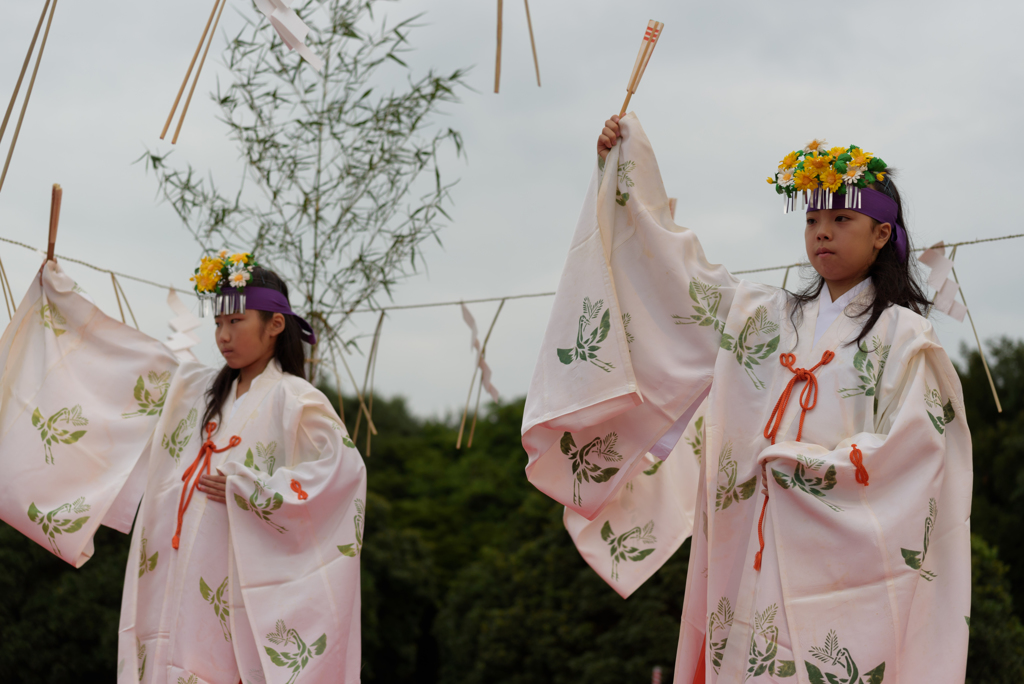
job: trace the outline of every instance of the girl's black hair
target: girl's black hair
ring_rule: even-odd
[[[285,314],[285,329],[276,337],[274,357],[279,363],[283,371],[305,379],[304,370],[304,362],[305,358],[299,324],[295,317]],[[222,414],[222,408],[231,388],[233,381],[239,376],[239,370],[230,368],[226,364],[217,375],[206,392],[206,408],[201,425],[205,427],[211,420],[219,420]],[[276,290],[288,298],[288,287],[276,273],[257,266],[252,272],[248,285]],[[272,312],[258,311],[264,323],[269,322],[273,316]]]
[[[872,188],[884,193],[896,201],[898,207],[896,220],[907,231],[907,261],[900,261],[892,237],[880,250],[868,273],[875,290],[874,300],[859,312],[858,316],[869,314],[856,340],[851,343],[859,346],[886,309],[893,305],[902,306],[922,315],[930,303],[920,284],[917,262],[914,258],[903,205],[898,189],[891,179],[895,172],[888,168],[884,182],[872,184]],[[787,292],[790,305],[790,320],[796,330],[803,315],[803,306],[818,298],[826,282],[818,273],[804,289],[796,293]],[[893,237],[896,229],[893,225]]]

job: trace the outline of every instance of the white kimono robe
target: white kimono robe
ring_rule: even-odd
[[[208,436],[199,424],[205,407],[204,393],[217,371],[191,363],[181,365],[162,344],[104,315],[78,292],[73,282],[51,261],[30,289],[0,342],[0,471],[0,518],[78,568],[92,554],[92,538],[100,522],[125,532],[135,523],[122,600],[117,681],[150,684],[284,684],[359,681],[360,641],[359,555],[361,550],[366,482],[364,463],[328,400],[305,380],[282,372],[274,360],[234,407],[226,401],[220,426],[214,433],[211,469],[227,476],[227,505],[212,502],[196,490],[182,517],[179,548],[173,549],[184,475]]]
[[[623,118],[621,140],[594,176],[570,250],[526,404],[522,439],[529,456],[527,475],[536,486],[600,528],[624,486],[652,464],[647,454],[709,388],[693,539],[674,682],[690,684],[702,662],[708,682],[963,682],[965,670],[970,606],[969,520],[972,477],[971,447],[958,377],[927,320],[899,306],[887,309],[860,345],[852,345],[865,319],[855,316],[874,291],[869,285],[814,344],[817,302],[808,304],[794,329],[785,293],[777,288],[735,279],[722,267],[708,263],[693,232],[674,224],[652,148],[634,114]],[[649,576],[665,553],[615,555],[627,544],[635,549],[658,548],[660,537],[644,543],[643,532],[620,544],[616,523],[609,535],[574,535],[585,558],[610,557],[620,576],[629,565],[650,565],[637,575]],[[634,518],[660,524],[656,508],[666,506],[647,497],[638,500]],[[791,381],[794,387],[771,441],[771,417]],[[754,568],[762,535],[765,542],[759,570]]]

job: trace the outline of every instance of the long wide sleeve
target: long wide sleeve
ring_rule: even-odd
[[[645,465],[644,457],[677,420],[696,405],[710,384],[725,322],[738,282],[722,267],[709,264],[694,233],[674,223],[653,150],[637,118],[632,113],[621,120],[621,141],[609,154],[602,170],[595,170],[571,244],[527,398],[523,427],[523,443],[529,457],[526,476],[542,491],[591,521]]]
[[[234,569],[240,590],[233,616],[236,635],[243,615],[254,640],[235,638],[241,663],[257,658],[268,683],[289,683],[301,672],[301,680],[316,681],[358,682],[361,659],[360,620],[360,557],[365,516],[366,473],[363,461],[336,414],[322,394],[309,387],[310,391],[287,401],[280,413],[285,425],[284,463],[276,469],[260,468],[260,457],[265,448],[256,429],[249,448],[256,456],[247,455],[245,464],[230,460],[219,468],[228,478],[227,505]],[[254,645],[256,653],[241,653]]]
[[[971,444],[958,376],[929,328],[890,361],[892,372],[882,388],[878,432],[862,432],[840,442],[834,449],[797,442],[782,442],[764,449],[757,460],[766,466],[769,503],[785,608],[801,681],[821,682],[842,658],[841,649],[851,648],[864,681],[889,681],[962,681],[966,660],[966,631],[970,608],[970,558]]]
[[[68,563],[80,568],[93,554],[92,539],[100,523],[128,533],[145,486],[146,468],[154,428],[161,413],[171,378],[178,364],[173,354],[161,343],[109,317],[88,300],[55,262],[49,261],[32,283],[0,342],[0,472],[0,518]]]

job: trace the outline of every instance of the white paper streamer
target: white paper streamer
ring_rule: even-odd
[[[477,352],[478,358],[478,365],[482,373],[482,383],[484,388],[496,403],[499,398],[499,394],[497,390],[491,382],[491,370],[485,360],[480,356],[481,348],[481,344],[478,338],[478,329],[474,318],[468,309],[465,304],[461,304],[463,319],[469,327],[471,331],[471,348]]]
[[[257,7],[268,19],[282,40],[289,49],[296,50],[300,56],[313,66],[317,71],[321,71],[323,64],[323,60],[306,46],[303,42],[310,29],[290,7],[291,0],[254,0]]]
[[[175,332],[164,342],[180,361],[198,361],[197,357],[191,352],[191,348],[200,342],[200,338],[191,331],[199,327],[201,323],[200,319],[191,312],[173,289],[168,292],[167,304],[176,315],[169,322],[169,327]]]
[[[945,247],[943,242],[938,242],[918,257],[919,261],[930,267],[931,271],[927,283],[936,293],[933,302],[933,308],[952,317],[962,324],[967,312],[966,306],[955,299],[960,286],[950,277],[953,267],[953,262],[945,256]]]

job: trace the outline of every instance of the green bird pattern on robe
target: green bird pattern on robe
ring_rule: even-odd
[[[314,657],[322,655],[326,648],[326,634],[322,634],[318,639],[308,646],[295,629],[289,629],[283,620],[278,620],[276,624],[276,631],[266,635],[267,640],[279,648],[283,648],[293,644],[296,650],[289,652],[279,651],[267,646],[263,647],[274,665],[290,669],[292,673],[286,684],[294,684],[302,671]]]
[[[73,430],[67,428],[87,426],[90,421],[84,416],[80,404],[70,408],[62,408],[45,420],[38,406],[34,411],[31,418],[32,423],[40,432],[40,436],[44,446],[45,462],[50,465],[54,465],[54,460],[52,448],[54,444],[74,444],[87,434],[87,430]]]
[[[53,553],[63,557],[56,541],[56,535],[70,535],[80,530],[90,518],[90,516],[60,518],[56,517],[62,513],[73,513],[78,514],[88,512],[91,507],[85,503],[84,497],[80,497],[72,503],[66,503],[44,514],[36,506],[34,502],[30,504],[27,514],[30,520],[40,526],[43,532],[47,537]]]
[[[746,678],[758,677],[766,673],[777,678],[784,678],[796,676],[796,661],[777,659],[779,630],[773,623],[777,613],[777,604],[772,604],[764,610],[755,614],[755,623],[751,638]],[[764,649],[760,646],[759,641],[764,643]]]
[[[288,529],[276,523],[272,520],[273,513],[282,507],[284,500],[280,493],[274,492],[260,502],[260,497],[267,493],[265,483],[258,479],[254,483],[254,489],[248,500],[238,494],[234,495],[236,505],[243,510],[251,512],[270,527],[281,534],[286,533]]]
[[[133,394],[138,407],[136,411],[123,413],[121,418],[128,418],[159,415],[162,411],[171,379],[171,372],[167,371],[158,374],[154,371],[150,371],[145,379],[140,375],[135,385]]]
[[[923,569],[923,565],[927,556],[931,534],[936,524],[937,519],[938,507],[937,502],[935,498],[929,498],[929,513],[925,520],[925,524],[923,546],[923,550],[919,551],[901,548],[901,552],[907,566],[920,571],[920,576],[927,581],[932,581],[937,577],[936,573]]]
[[[169,436],[164,434],[162,438],[162,447],[166,449],[177,465],[184,450],[187,446],[189,442],[197,422],[198,414],[196,408],[192,408],[185,418],[181,419],[175,429]]]
[[[604,303],[602,299],[593,304],[588,296],[583,303],[583,312],[578,321],[577,341],[573,348],[557,348],[557,355],[561,363],[568,365],[578,361],[588,362],[606,372],[610,372],[615,366],[598,358],[597,353],[610,331],[610,308],[601,313]],[[587,331],[593,321],[600,319],[599,323],[587,336]]]
[[[582,506],[582,496],[581,487],[584,482],[605,483],[619,471],[619,467],[609,467],[603,468],[598,464],[590,461],[590,457],[600,457],[609,462],[617,462],[622,460],[622,455],[614,449],[618,438],[615,432],[609,433],[604,438],[596,437],[577,449],[571,433],[565,432],[560,441],[561,450],[571,461],[574,478],[574,503]]]
[[[810,459],[800,454],[792,476],[773,468],[772,473],[775,480],[783,489],[797,489],[815,497],[825,505],[834,511],[841,512],[842,508],[826,500],[826,492],[834,488],[837,484],[836,469],[834,465],[829,466],[822,477],[810,477],[807,471],[817,471],[824,465],[825,461],[821,459]]]
[[[616,536],[608,520],[601,528],[601,537],[609,545],[612,562],[611,579],[619,580],[618,567],[621,562],[642,560],[654,552],[656,548],[648,548],[642,549],[629,543],[630,539],[635,539],[638,544],[653,545],[658,541],[653,533],[654,521],[650,520],[643,528],[636,526],[624,533]]]
[[[733,626],[734,614],[730,600],[723,596],[718,603],[717,610],[710,614],[707,635],[707,640],[712,666],[716,673],[719,673],[728,641],[728,630],[722,636],[721,631]],[[717,629],[720,638],[716,641],[714,636]]]
[[[814,663],[804,660],[809,680],[812,684],[882,684],[885,670],[885,661],[870,671],[862,674],[849,649],[840,646],[835,630],[829,630],[824,647],[811,646],[810,653],[812,657],[824,664],[824,670]]]
[[[350,557],[355,557],[360,554],[363,543],[363,530],[365,511],[364,501],[356,497],[355,504],[357,512],[353,519],[355,530],[355,536],[356,542],[337,546],[338,550],[344,555]]]

